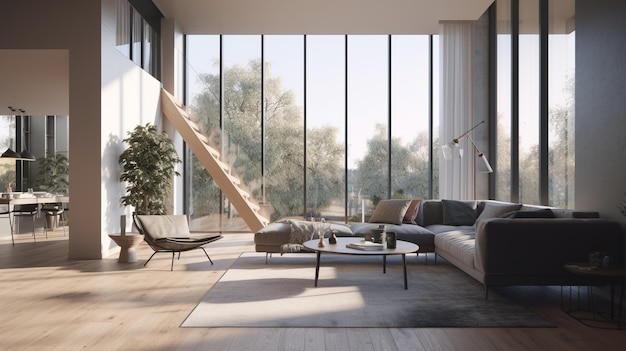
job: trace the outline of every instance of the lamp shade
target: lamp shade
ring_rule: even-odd
[[[457,140],[456,139],[444,145],[442,148],[444,159],[448,160],[461,159],[463,154],[463,150],[459,145]]]
[[[0,158],[8,158],[17,159],[21,158],[21,155],[15,151],[14,151],[9,147],[5,152],[0,155]]]
[[[34,161],[37,159],[32,154],[25,149],[20,153],[20,158],[21,158],[26,161]]]
[[[487,159],[484,154],[483,155],[482,153],[478,155],[478,161],[476,165],[477,169],[479,173],[491,173],[494,171],[493,170]]]

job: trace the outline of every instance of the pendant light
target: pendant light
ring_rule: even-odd
[[[35,161],[36,159],[25,147],[20,154],[20,158],[25,161]],[[25,115],[25,110],[23,109],[18,110],[21,112],[23,118]]]
[[[11,147],[13,143],[13,138],[10,139],[10,144],[8,148],[5,152],[0,155],[0,158],[13,158],[11,159],[21,158],[20,154],[11,149]],[[11,121],[15,120],[14,119],[14,115],[16,110],[13,107],[9,106],[9,108],[11,112]]]
[[[10,139],[10,144],[6,151],[0,155],[0,159],[10,159],[28,161],[34,161],[36,158],[25,149],[20,153],[14,151],[11,147],[13,143],[13,138]],[[15,116],[16,109],[10,106],[9,107],[11,114],[11,121],[13,121]],[[25,110],[21,109],[19,110],[23,115],[25,112]]]

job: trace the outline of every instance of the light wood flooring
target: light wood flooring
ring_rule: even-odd
[[[363,328],[179,328],[181,324],[194,307],[241,253],[254,250],[252,234],[227,234],[224,239],[208,245],[207,250],[215,263],[211,265],[201,251],[185,253],[174,263],[174,271],[170,272],[170,254],[159,254],[144,268],[143,264],[152,251],[142,242],[138,252],[140,263],[119,264],[115,255],[101,260],[73,261],[67,260],[68,240],[58,229],[45,239],[40,236],[35,244],[28,234],[20,235],[14,247],[9,240],[0,242],[0,349],[5,350],[316,350],[620,350],[626,349],[626,331],[595,329],[583,325],[560,310],[560,289],[551,287],[505,288],[504,292],[542,315],[559,327],[555,328],[435,328],[417,329]],[[409,267],[424,264],[423,256],[408,259]]]

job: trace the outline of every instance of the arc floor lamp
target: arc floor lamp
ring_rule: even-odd
[[[471,137],[470,132],[476,128],[484,123],[484,121],[481,121],[467,131],[443,146],[442,147],[443,155],[446,160],[460,159],[463,155],[463,148],[459,145],[459,141],[467,137],[470,141],[476,153],[477,160],[476,161],[476,168],[479,173],[492,173],[493,170],[484,153],[480,150]]]

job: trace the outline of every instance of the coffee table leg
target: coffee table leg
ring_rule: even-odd
[[[386,273],[386,261],[387,255],[383,255],[383,273]]]
[[[403,267],[404,273],[404,284],[405,290],[408,289],[407,275],[406,260],[406,255],[404,254],[402,254]]]
[[[319,251],[318,250],[317,255],[316,269],[315,276],[315,282],[314,286],[317,287],[318,280],[319,276],[320,260],[321,252]]]

